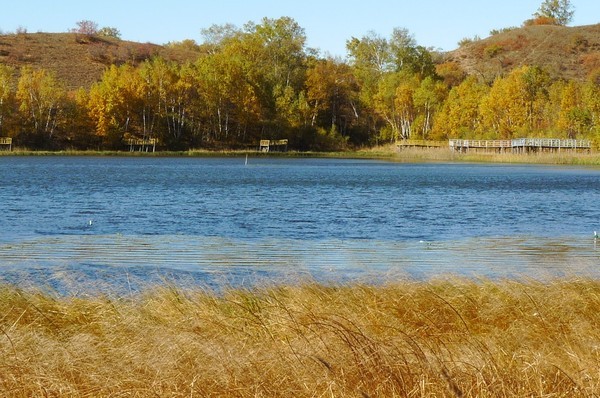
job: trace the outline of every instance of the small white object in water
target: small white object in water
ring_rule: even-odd
[[[600,237],[597,233],[597,231],[594,231],[594,239],[596,239],[600,238]]]
[[[93,220],[89,220],[88,222],[88,226],[92,226],[93,222]]]

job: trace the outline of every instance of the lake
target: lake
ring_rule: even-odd
[[[214,288],[311,279],[323,282],[383,281],[395,278],[425,279],[448,275],[493,278],[541,278],[578,275],[597,277],[600,256],[592,233],[600,228],[600,169],[521,165],[463,164],[407,164],[368,160],[251,158],[246,166],[244,158],[37,157],[0,156],[0,281],[22,285],[40,285],[67,292],[112,289],[135,289],[156,283],[192,283]]]

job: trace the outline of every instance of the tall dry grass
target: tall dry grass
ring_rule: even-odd
[[[600,165],[600,153],[596,152],[572,152],[568,151],[558,152],[542,152],[521,154],[508,152],[504,153],[484,152],[475,152],[475,151],[464,153],[454,152],[447,148],[406,148],[398,151],[393,157],[397,160],[409,162],[431,161],[454,162],[509,163],[537,164],[566,165],[595,166]],[[385,151],[381,150],[379,151],[385,154]]]
[[[401,282],[378,286],[365,285],[327,286],[312,283],[248,290],[233,290],[222,293],[172,287],[157,287],[132,297],[64,297],[6,286],[0,287],[0,397],[148,397],[574,397],[592,397],[600,394],[600,281],[582,279],[545,282],[451,280],[424,282]]]

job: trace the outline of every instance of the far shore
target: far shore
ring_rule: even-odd
[[[569,151],[557,152],[545,152],[525,154],[478,152],[462,153],[454,152],[447,148],[414,148],[398,149],[393,145],[370,148],[325,152],[310,151],[304,152],[298,151],[276,152],[262,152],[254,150],[241,150],[225,149],[221,150],[195,149],[183,151],[175,151],[137,152],[104,150],[70,150],[50,151],[21,149],[17,148],[10,151],[0,151],[0,156],[95,156],[118,157],[241,157],[245,156],[258,157],[293,158],[327,158],[384,160],[398,162],[416,163],[437,162],[493,163],[567,165],[594,166],[600,166],[600,152],[573,152]]]

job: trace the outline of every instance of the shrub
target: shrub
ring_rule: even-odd
[[[494,58],[495,57],[503,51],[503,47],[497,44],[492,44],[484,49],[484,53],[486,57],[490,58]]]
[[[523,26],[531,26],[550,25],[559,25],[557,20],[554,18],[546,16],[537,16],[537,17],[527,20],[523,23]]]

